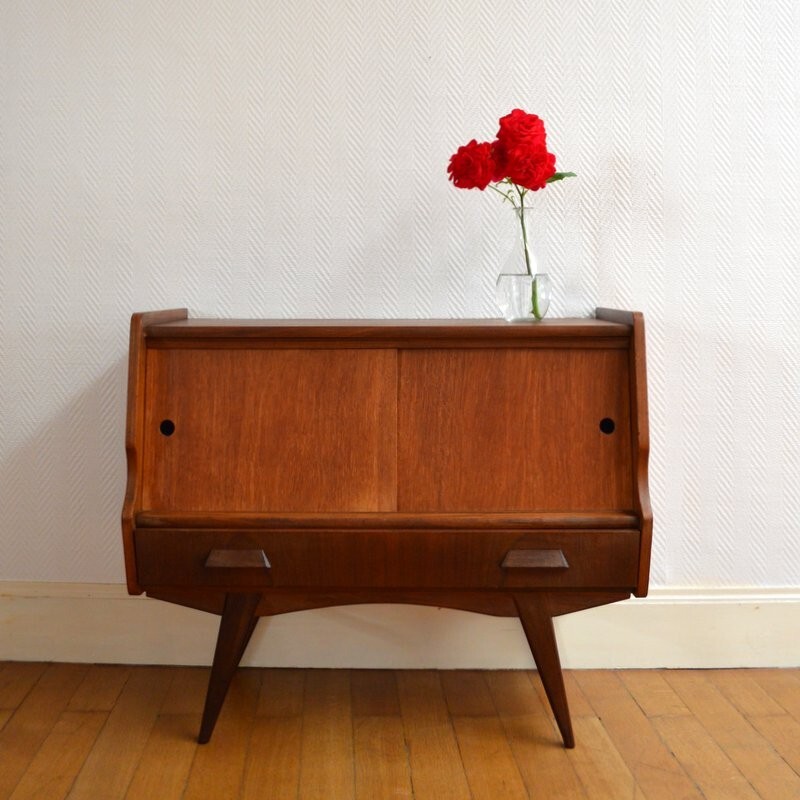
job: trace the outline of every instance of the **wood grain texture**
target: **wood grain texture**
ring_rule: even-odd
[[[179,715],[161,714],[154,724],[124,800],[181,800],[183,796],[197,746],[194,736],[200,720],[199,714]]]
[[[398,673],[398,686],[405,738],[412,775],[414,797],[418,800],[467,800],[471,796],[463,764],[438,675],[434,672],[426,671],[414,672],[404,671]]]
[[[92,748],[100,730],[105,723],[108,715],[103,712],[84,712],[66,711],[61,714],[11,795],[9,800],[61,800],[66,797],[81,767]]]
[[[317,670],[308,673],[305,688],[305,700],[303,720],[301,766],[298,796],[310,800],[327,800],[331,798],[353,798],[355,790],[355,783],[353,749],[353,726],[351,708],[349,675],[348,671],[326,670]]]
[[[242,800],[261,800],[265,798],[297,798],[299,786],[303,720],[300,716],[256,718],[250,740],[241,793]]]
[[[619,798],[629,798],[633,800],[645,800],[646,796],[639,786],[598,718],[577,717],[575,721],[575,729],[582,746],[569,750],[568,755],[573,767],[585,789],[587,798],[591,800],[607,800]]]
[[[562,550],[558,549],[515,549],[507,552],[501,564],[501,569],[510,570],[552,569],[560,570],[569,568],[569,564],[566,559]]]
[[[217,351],[193,350],[148,351],[144,449],[144,476],[141,508],[192,511],[384,511],[396,508],[396,425],[396,353],[390,350],[358,351],[347,350]],[[171,435],[162,435],[161,421],[170,419],[176,427]]]
[[[631,389],[631,398],[634,450],[633,455],[635,508],[640,520],[642,533],[638,584],[635,593],[638,596],[646,596],[648,588],[651,557],[653,518],[649,489],[649,451],[650,443],[644,318],[641,313],[635,312],[633,316],[632,346],[630,351]]]
[[[242,792],[243,800],[260,800],[264,798],[297,798],[299,788],[305,687],[307,670],[268,669],[259,671],[262,675],[261,688],[247,756]]]
[[[305,531],[301,537],[291,531],[171,530],[145,529],[136,531],[136,550],[142,586],[265,587],[414,588],[423,589],[523,587],[633,588],[637,579],[639,537],[638,531],[541,531],[522,535],[517,531]],[[508,552],[523,549],[553,549],[562,551],[570,566],[565,570],[504,570],[501,565]],[[206,560],[213,549],[263,550],[272,568],[268,571],[260,568],[228,570],[207,569]]]
[[[555,743],[555,726],[546,704],[542,704],[533,686],[530,673],[518,671],[494,671],[484,674],[490,693],[529,795],[533,797],[551,798],[585,798],[585,792],[568,757],[568,751]]]
[[[306,798],[300,788],[303,756],[311,757],[310,775],[332,775],[325,798],[530,797],[616,800],[620,798],[758,798],[772,800],[797,797],[800,778],[800,724],[781,702],[778,712],[752,684],[775,686],[779,697],[791,706],[799,670],[661,671],[568,671],[564,674],[578,740],[575,750],[561,748],[538,676],[532,671],[459,671],[433,672],[285,670],[243,670],[237,675],[212,744],[198,748],[193,739],[199,717],[198,689],[208,670],[131,667],[122,692],[103,693],[97,678],[105,674],[118,689],[118,674],[88,670],[82,680],[72,665],[50,665],[16,705],[3,711],[14,725],[16,753],[31,752],[31,732],[41,742],[10,793],[13,800],[56,800],[71,795],[116,800],[139,798]],[[72,711],[73,704],[108,704],[111,693],[116,697],[104,711]],[[15,765],[8,749],[0,763],[0,776]],[[672,680],[692,708],[685,704],[667,682]],[[90,773],[94,795],[88,795]]]
[[[14,714],[0,732],[0,798],[8,798],[31,763],[45,740],[65,709],[69,699],[80,683],[88,668],[84,665],[52,664],[45,669],[38,680],[24,696]]]
[[[99,797],[123,797],[129,786],[156,721],[163,700],[172,678],[171,670],[159,668],[142,668],[135,671],[128,680],[73,785],[69,795],[70,800],[95,800]]]
[[[141,312],[131,315],[128,372],[128,384],[125,447],[127,463],[127,482],[122,512],[122,532],[128,589],[131,594],[140,594],[142,590],[138,587],[133,544],[133,518],[135,511],[142,508],[142,493],[144,464],[145,402],[146,369],[147,353],[145,342],[145,331],[153,324],[183,319],[189,315],[185,308],[152,312]]]
[[[244,780],[248,748],[252,734],[256,708],[260,690],[261,674],[259,670],[241,669],[233,678],[226,704],[221,712],[214,736],[207,745],[197,747],[189,775],[183,800],[238,800]]]
[[[4,664],[0,673],[0,708],[16,708],[22,701],[45,672],[47,665],[40,663],[11,662]]]
[[[251,593],[232,593],[227,595],[221,619],[217,641],[198,741],[203,744],[209,741],[233,676],[252,635],[257,621],[256,609],[260,600],[260,595]]]
[[[126,666],[108,665],[92,665],[75,693],[70,700],[68,707],[69,711],[110,711],[116,703],[120,693],[131,674],[131,668]]]
[[[239,530],[262,529],[304,530],[334,529],[371,530],[390,529],[417,530],[479,530],[488,529],[521,530],[639,529],[639,518],[633,513],[595,511],[578,513],[561,512],[471,513],[458,512],[448,513],[367,512],[363,513],[265,513],[225,512],[145,511],[136,514],[135,523],[137,528],[231,528]]]
[[[455,511],[507,512],[512,511],[624,511],[632,508],[628,351],[623,350],[433,350],[400,352],[398,482],[398,510],[442,512]],[[614,419],[616,431],[608,436],[599,429],[601,419]]]
[[[364,716],[354,717],[355,791],[355,800],[370,800],[381,797],[411,800],[415,797],[412,788],[411,772],[405,742],[403,723],[398,711],[396,715]]]
[[[649,721],[618,676],[614,672],[586,670],[574,672],[574,677],[586,696],[590,698],[592,707],[637,783],[649,800],[673,800],[678,797],[687,800],[702,800],[702,795],[653,728]]]
[[[521,623],[537,666],[540,678],[566,748],[575,748],[575,743],[553,623],[547,595],[539,596],[533,593],[522,594],[518,593],[514,595]]]
[[[273,348],[283,342],[289,346],[301,346],[394,347],[468,346],[534,346],[541,341],[548,346],[586,346],[587,340],[600,340],[609,347],[616,341],[623,348],[630,331],[630,323],[590,319],[558,319],[552,318],[536,323],[518,323],[511,325],[497,319],[447,320],[324,320],[188,319],[149,326],[148,331],[151,347],[178,347],[182,344],[210,346],[215,342],[227,347],[235,347],[238,341],[252,348],[261,340]]]
[[[759,733],[750,721],[763,717],[765,708],[773,712],[769,719],[782,716],[780,707],[751,685],[745,674],[714,670],[702,674],[679,670],[669,676],[670,683],[701,723],[709,737],[761,796],[779,798],[800,797],[800,777]],[[715,748],[708,743],[709,752]]]

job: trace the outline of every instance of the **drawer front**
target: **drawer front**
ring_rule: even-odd
[[[140,529],[135,532],[137,567],[142,587],[190,587],[381,588],[468,589],[547,588],[631,589],[635,586],[639,559],[640,532],[635,530],[571,531],[540,531],[522,534],[518,531],[383,531],[307,530],[303,531]]]

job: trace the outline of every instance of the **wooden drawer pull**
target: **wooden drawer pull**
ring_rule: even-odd
[[[501,565],[502,569],[567,569],[569,565],[561,549],[520,549],[508,551]]]
[[[262,568],[266,570],[271,569],[271,565],[263,550],[257,549],[212,549],[205,563],[205,568]]]

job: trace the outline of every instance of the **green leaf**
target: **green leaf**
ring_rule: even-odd
[[[572,172],[556,172],[545,182],[550,183],[562,180],[568,177],[576,177],[576,173]]]

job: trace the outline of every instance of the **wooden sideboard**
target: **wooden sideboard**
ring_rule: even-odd
[[[209,739],[233,675],[260,616],[343,604],[385,602],[433,605],[520,618],[566,747],[574,744],[552,617],[647,593],[652,522],[647,485],[648,434],[644,326],[642,314],[598,308],[595,319],[561,319],[511,324],[497,320],[321,321],[188,319],[186,310],[137,313],[132,317],[126,442],[129,476],[121,521],[129,591],[222,615],[199,740]]]

